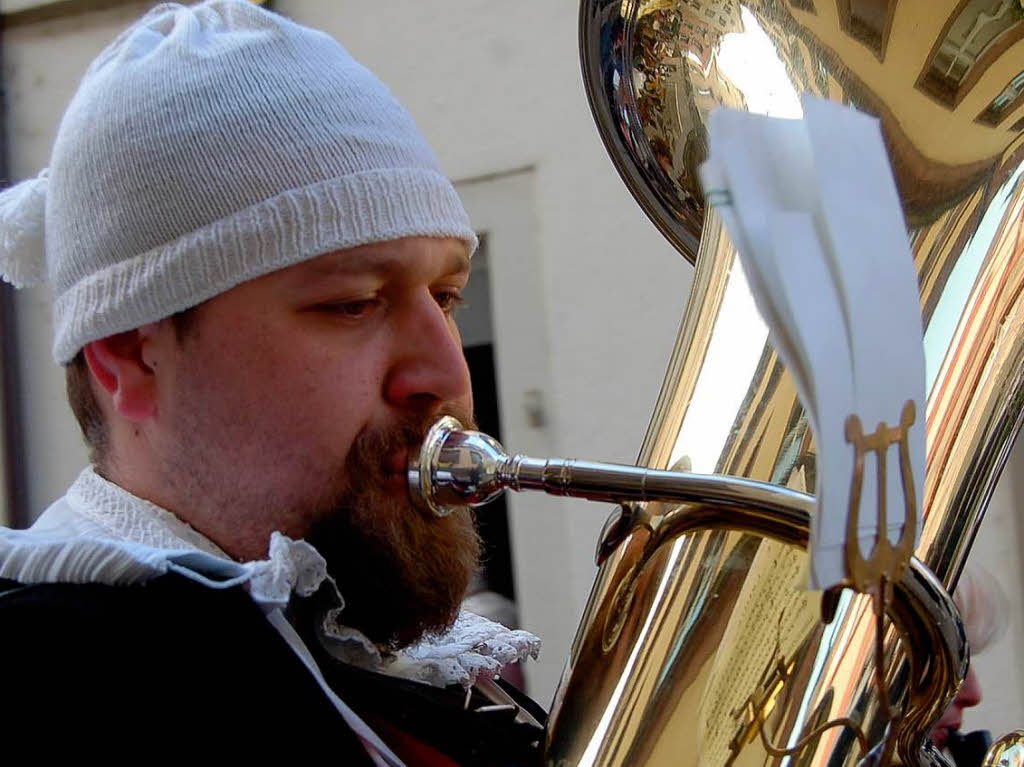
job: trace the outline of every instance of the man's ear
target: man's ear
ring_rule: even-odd
[[[88,343],[83,349],[84,356],[93,377],[110,396],[115,411],[130,421],[142,421],[156,413],[156,383],[152,368],[144,360],[144,347],[149,340],[149,334],[138,330],[131,330]]]

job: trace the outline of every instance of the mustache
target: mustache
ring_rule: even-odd
[[[439,410],[432,413],[419,415],[413,414],[401,416],[394,424],[364,430],[355,439],[345,464],[349,477],[353,477],[353,472],[368,472],[372,475],[382,475],[385,471],[383,465],[383,458],[399,450],[406,448],[417,448],[423,441],[432,425],[443,416],[455,417],[466,429],[476,429],[477,425],[472,413],[462,406],[455,404],[447,404]]]

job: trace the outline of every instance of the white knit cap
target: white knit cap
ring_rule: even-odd
[[[119,36],[90,66],[60,125],[48,171],[0,193],[0,276],[19,287],[49,280],[54,292],[54,359],[66,364],[86,342],[142,326],[188,308],[255,277],[333,251],[410,236],[455,237],[475,249],[477,241],[461,202],[408,114],[378,80],[333,39],[242,0],[210,0],[195,6],[160,5]]]

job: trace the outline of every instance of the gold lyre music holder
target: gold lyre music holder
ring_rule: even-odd
[[[891,427],[881,421],[873,433],[865,434],[859,416],[848,416],[845,426],[846,441],[854,446],[854,468],[851,484],[845,547],[847,578],[843,585],[871,596],[875,621],[875,678],[882,714],[889,723],[883,743],[874,753],[873,767],[885,767],[890,763],[896,743],[894,732],[901,715],[892,711],[885,671],[884,633],[886,613],[892,603],[893,585],[902,578],[913,554],[917,524],[917,502],[909,446],[909,430],[916,420],[916,409],[913,401],[909,400],[903,405],[899,425]],[[859,527],[865,458],[868,452],[873,452],[876,457],[878,513],[874,547],[866,557],[861,549]],[[894,544],[888,538],[887,492],[888,487],[887,458],[889,447],[898,443],[900,472],[905,506],[905,517],[898,542]]]
[[[855,461],[850,493],[845,550],[849,585],[861,593],[872,594],[881,589],[886,592],[886,603],[891,597],[892,584],[902,576],[912,556],[916,534],[917,503],[909,449],[909,429],[916,419],[916,410],[913,400],[908,400],[903,406],[899,426],[891,427],[881,422],[874,433],[864,434],[860,419],[857,415],[848,416],[845,426],[846,441],[854,445]],[[860,507],[863,483],[865,456],[869,451],[875,453],[877,465],[878,524],[874,548],[866,558],[861,551],[859,537]],[[895,545],[888,539],[887,494],[887,452],[894,443],[899,445],[900,471],[905,503],[905,519],[899,541]]]

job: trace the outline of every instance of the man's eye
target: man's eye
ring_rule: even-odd
[[[379,300],[374,298],[369,299],[364,299],[321,304],[316,308],[326,313],[343,317],[356,319],[368,316],[379,305]]]
[[[447,314],[453,314],[459,309],[465,306],[466,302],[460,292],[455,290],[448,290],[435,293],[435,299],[442,310]]]

